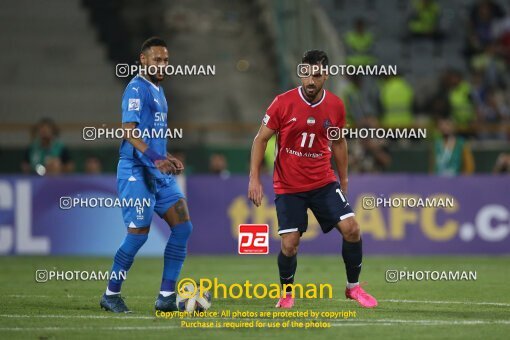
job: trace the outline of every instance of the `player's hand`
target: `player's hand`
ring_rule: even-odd
[[[182,173],[184,169],[184,165],[183,164],[180,160],[168,153],[167,154],[167,160],[175,167],[175,171],[171,174],[177,175]]]
[[[248,198],[252,201],[254,205],[258,207],[261,205],[262,199],[264,195],[262,186],[259,180],[257,179],[250,179],[249,183],[248,194]]]
[[[155,161],[156,168],[162,172],[163,173],[175,173],[176,169],[173,163],[172,163],[167,159],[165,160],[159,160]]]

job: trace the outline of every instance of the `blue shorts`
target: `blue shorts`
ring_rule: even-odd
[[[173,176],[169,176],[162,178],[152,178],[147,176],[143,180],[134,178],[126,179],[117,179],[117,185],[119,198],[127,200],[131,199],[138,200],[142,202],[150,202],[150,206],[123,206],[122,211],[124,222],[127,227],[133,228],[150,226],[154,210],[161,218],[171,206],[172,207],[179,199],[185,198],[177,184]]]
[[[332,230],[336,226],[338,222],[354,215],[353,211],[347,200],[346,196],[342,192],[338,182],[333,182],[320,188],[305,192],[288,194],[276,194],[275,198],[275,202],[279,227],[279,235],[297,231],[301,233],[306,232],[308,225],[308,221],[307,208],[311,210],[317,219],[323,232],[326,233]]]

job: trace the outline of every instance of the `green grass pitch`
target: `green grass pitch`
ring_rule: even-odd
[[[298,256],[297,283],[330,283],[334,286],[333,299],[312,300],[297,299],[295,310],[332,311],[356,311],[356,318],[331,320],[322,318],[332,327],[319,329],[287,328],[194,329],[182,328],[180,320],[156,318],[152,307],[159,288],[163,258],[137,258],[123,287],[123,295],[133,314],[117,315],[100,310],[99,299],[107,284],[102,281],[54,281],[43,283],[35,283],[36,269],[58,270],[101,271],[109,270],[111,259],[86,257],[0,257],[0,339],[35,338],[44,339],[91,338],[138,339],[142,338],[191,339],[258,339],[263,338],[280,339],[300,336],[304,339],[429,339],[508,338],[510,331],[510,257],[453,257],[439,256],[417,257],[365,257],[361,280],[369,282],[365,288],[379,300],[379,306],[373,310],[362,309],[354,301],[346,300],[343,294],[345,275],[341,256]],[[276,256],[189,256],[185,263],[181,277],[206,278],[218,277],[219,281],[226,284],[249,282],[270,284],[277,281]],[[390,269],[423,270],[469,270],[477,272],[477,281],[410,281],[391,283],[385,282],[385,271]],[[275,299],[245,299],[214,299],[211,311],[274,311]],[[283,319],[260,320],[264,322],[283,322]]]

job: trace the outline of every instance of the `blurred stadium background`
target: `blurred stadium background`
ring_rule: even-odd
[[[274,148],[268,147],[266,162],[266,201],[261,209],[255,209],[246,199],[247,175],[251,142],[264,113],[274,96],[300,83],[295,70],[305,49],[324,49],[330,56],[330,64],[377,65],[398,65],[398,77],[331,76],[326,87],[345,100],[350,127],[426,127],[427,139],[415,140],[353,139],[349,140],[350,199],[364,228],[367,252],[387,254],[426,253],[508,253],[509,238],[508,174],[510,170],[510,72],[510,8],[505,1],[470,0],[360,1],[353,3],[337,0],[219,1],[153,1],[148,4],[132,1],[16,1],[3,6],[1,23],[6,51],[1,55],[5,82],[0,92],[2,123],[0,127],[0,176],[3,200],[1,222],[8,227],[1,247],[4,254],[65,254],[110,255],[123,235],[120,210],[103,208],[63,210],[58,207],[59,197],[116,197],[115,178],[119,141],[114,139],[83,140],[83,127],[119,127],[121,93],[129,79],[115,76],[115,64],[136,62],[141,42],[149,36],[160,35],[168,41],[171,65],[216,65],[214,76],[171,76],[164,83],[169,104],[169,127],[182,128],[184,138],[169,141],[169,149],[186,164],[186,174],[179,179],[188,197],[196,228],[190,247],[192,253],[235,253],[238,223],[268,223],[273,231],[272,250],[279,249],[270,173]],[[361,200],[365,196],[452,197],[457,205],[450,209],[363,209]],[[312,215],[311,228],[304,241],[319,238],[322,242],[305,242],[302,250],[317,253],[337,252],[336,238],[322,236]],[[169,231],[157,217],[158,234],[142,253],[159,255]],[[24,244],[18,236],[35,235],[35,241]],[[214,236],[207,231],[213,220]]]
[[[63,334],[76,335],[77,328],[55,312],[80,319],[88,336],[109,335],[122,320],[95,320],[97,301],[105,283],[59,282],[37,286],[33,278],[35,269],[108,270],[112,256],[125,235],[120,209],[86,208],[60,209],[60,197],[116,197],[115,177],[119,140],[84,141],[82,134],[83,127],[119,127],[121,95],[128,79],[115,77],[115,64],[136,62],[142,40],[157,34],[168,42],[171,65],[216,65],[216,76],[170,77],[163,83],[169,104],[168,126],[183,129],[184,139],[169,141],[169,151],[184,160],[186,173],[178,178],[188,197],[194,228],[183,276],[220,276],[228,283],[246,279],[272,282],[276,268],[274,259],[237,256],[237,228],[240,223],[269,223],[271,230],[270,253],[278,252],[279,243],[270,174],[272,155],[269,150],[264,180],[266,199],[258,210],[246,200],[250,146],[265,111],[275,96],[299,84],[295,68],[306,49],[324,49],[333,64],[374,64],[397,65],[399,77],[331,77],[326,86],[345,101],[351,127],[420,127],[428,129],[426,140],[349,140],[350,172],[349,198],[362,228],[365,252],[369,255],[362,275],[374,284],[369,289],[382,303],[376,314],[364,313],[365,322],[392,324],[437,325],[431,336],[444,337],[450,325],[476,324],[478,328],[456,328],[458,336],[487,336],[484,332],[497,330],[503,338],[502,325],[489,324],[495,319],[508,317],[508,255],[510,251],[510,145],[510,4],[502,0],[380,0],[214,0],[112,0],[20,0],[4,3],[0,12],[2,79],[0,98],[0,255],[48,255],[29,257],[1,256],[2,329],[7,334],[27,326],[23,315],[52,314],[44,319],[31,319],[37,336],[45,338],[62,328]],[[160,258],[170,232],[164,222],[155,216],[150,237],[140,254],[155,256],[138,260],[126,288],[130,306],[149,315],[160,276]],[[341,296],[343,284],[339,237],[324,236],[310,213],[310,226],[300,247],[300,254],[333,255],[318,263],[313,256],[302,255],[301,281],[335,280],[335,296]],[[466,282],[431,286],[426,283],[403,282],[398,288],[383,281],[386,269],[479,270],[477,285]],[[454,198],[454,208],[362,208],[362,198],[368,195],[375,197]],[[215,307],[268,309],[266,302],[219,301]],[[121,328],[151,329],[146,320],[131,320]],[[337,308],[337,300],[325,304],[302,302],[306,308]],[[380,336],[394,338],[394,331],[381,329]],[[358,333],[372,337],[371,328]],[[431,300],[416,306],[412,300]],[[159,330],[175,327],[159,324]],[[232,336],[219,330],[217,336]]]
[[[510,58],[508,4],[503,1],[483,1],[465,0],[443,1],[364,0],[353,3],[337,0],[305,1],[214,1],[151,1],[149,5],[131,1],[48,1],[36,3],[24,0],[3,5],[2,14],[3,42],[9,48],[2,54],[4,83],[0,96],[2,103],[2,118],[0,142],[0,173],[20,173],[24,159],[28,160],[27,150],[38,134],[33,128],[44,118],[51,119],[59,130],[59,139],[68,151],[61,159],[62,168],[52,160],[49,172],[96,173],[114,173],[116,165],[118,141],[85,142],[82,138],[83,126],[118,126],[120,98],[127,79],[115,78],[115,64],[132,63],[138,58],[139,45],[148,36],[159,34],[168,41],[172,64],[216,64],[216,75],[205,77],[175,76],[164,83],[170,105],[169,120],[171,127],[183,127],[185,138],[171,142],[171,149],[185,159],[188,174],[228,171],[233,174],[247,174],[250,143],[264,111],[275,95],[297,85],[295,67],[305,49],[319,48],[328,51],[332,64],[372,63],[398,66],[399,79],[364,77],[360,80],[332,76],[327,87],[346,101],[353,126],[366,124],[411,125],[429,128],[429,139],[424,141],[352,142],[351,172],[428,173],[432,170],[431,158],[435,117],[451,116],[469,143],[475,164],[464,168],[465,172],[485,173],[508,170],[509,109],[508,68]],[[397,111],[404,112],[406,117],[396,120],[386,119]],[[33,173],[34,164],[22,170]]]

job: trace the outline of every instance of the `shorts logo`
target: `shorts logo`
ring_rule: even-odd
[[[267,125],[268,122],[270,118],[271,117],[267,114],[266,113],[263,119],[263,124],[266,125]]]
[[[140,109],[140,99],[136,98],[129,98],[128,103],[128,111],[139,111]]]
[[[314,117],[308,117],[307,122],[308,125],[311,126],[315,124],[315,122],[316,122]]]
[[[269,226],[266,224],[240,224],[239,227],[238,252],[240,254],[269,254]]]
[[[144,210],[143,206],[136,206],[136,210],[137,214],[136,216],[137,220],[143,220],[144,218],[143,214]]]

